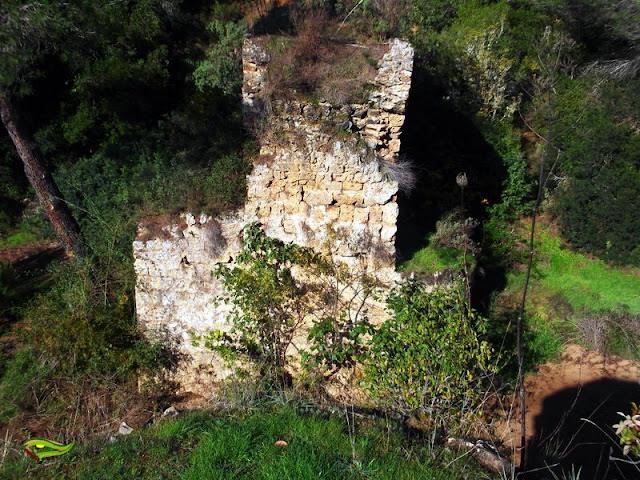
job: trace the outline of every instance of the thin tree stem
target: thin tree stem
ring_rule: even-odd
[[[545,183],[544,175],[547,157],[550,149],[551,141],[551,119],[549,123],[545,146],[540,163],[538,189],[537,197],[532,210],[532,215],[530,236],[529,243],[529,256],[521,302],[518,315],[517,324],[518,375],[520,419],[521,425],[521,435],[520,468],[525,467],[527,462],[526,450],[526,409],[524,377],[523,321],[525,310],[527,294],[533,262],[535,250],[534,244],[537,213],[542,199]]]

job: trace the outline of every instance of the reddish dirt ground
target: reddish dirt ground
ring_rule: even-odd
[[[526,392],[527,455],[529,465],[536,467],[557,464],[554,473],[571,471],[571,465],[582,466],[581,479],[621,479],[640,478],[640,469],[622,462],[611,460],[610,456],[622,458],[621,451],[611,426],[621,418],[617,412],[629,412],[631,401],[640,402],[640,363],[613,356],[605,356],[571,343],[566,349],[559,360],[543,364],[535,374],[528,375],[525,380]],[[496,426],[497,434],[507,448],[520,449],[520,433],[519,412],[517,408],[511,412],[510,421],[502,420]]]

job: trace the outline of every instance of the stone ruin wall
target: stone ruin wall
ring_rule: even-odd
[[[385,171],[385,162],[394,162],[398,154],[405,107],[410,88],[413,52],[408,43],[394,39],[381,62],[369,104],[337,107],[324,103],[312,104],[283,100],[272,102],[268,117],[260,93],[265,83],[268,55],[248,39],[243,49],[243,113],[248,127],[267,120],[269,134],[262,135],[259,159],[247,179],[247,200],[242,209],[220,217],[186,214],[180,223],[162,226],[160,235],[141,225],[134,246],[137,315],[141,328],[150,337],[172,342],[184,358],[174,378],[183,390],[206,394],[215,382],[230,373],[215,354],[192,345],[192,334],[203,334],[213,329],[229,330],[226,319],[231,306],[214,302],[223,292],[221,282],[210,274],[221,263],[232,267],[234,258],[240,250],[243,226],[253,221],[261,222],[267,234],[283,241],[312,247],[331,255],[334,261],[348,264],[353,270],[372,275],[382,284],[391,285],[400,278],[395,271],[395,239],[398,208],[396,201],[398,185]],[[381,322],[385,316],[382,306],[370,300],[367,305],[369,320]],[[359,133],[336,135],[336,125]]]

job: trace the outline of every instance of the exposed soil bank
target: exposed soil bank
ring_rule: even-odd
[[[605,356],[572,344],[567,346],[560,360],[543,364],[535,374],[528,375],[525,381],[526,388],[527,456],[532,467],[555,465],[554,472],[570,472],[573,464],[575,469],[582,468],[580,479],[621,479],[640,478],[640,471],[638,467],[613,460],[609,457],[623,458],[612,426],[621,419],[617,412],[629,412],[631,401],[640,402],[640,363],[613,356]],[[519,448],[520,438],[519,411],[511,412],[511,421],[501,421],[497,427],[497,432],[506,447]],[[537,473],[529,478],[553,478],[550,471]]]

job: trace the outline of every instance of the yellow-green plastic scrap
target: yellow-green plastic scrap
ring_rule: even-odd
[[[24,451],[37,461],[41,461],[45,458],[49,457],[58,456],[68,452],[74,446],[75,442],[71,442],[70,444],[66,445],[53,441],[40,438],[34,438],[27,441],[24,445]]]

